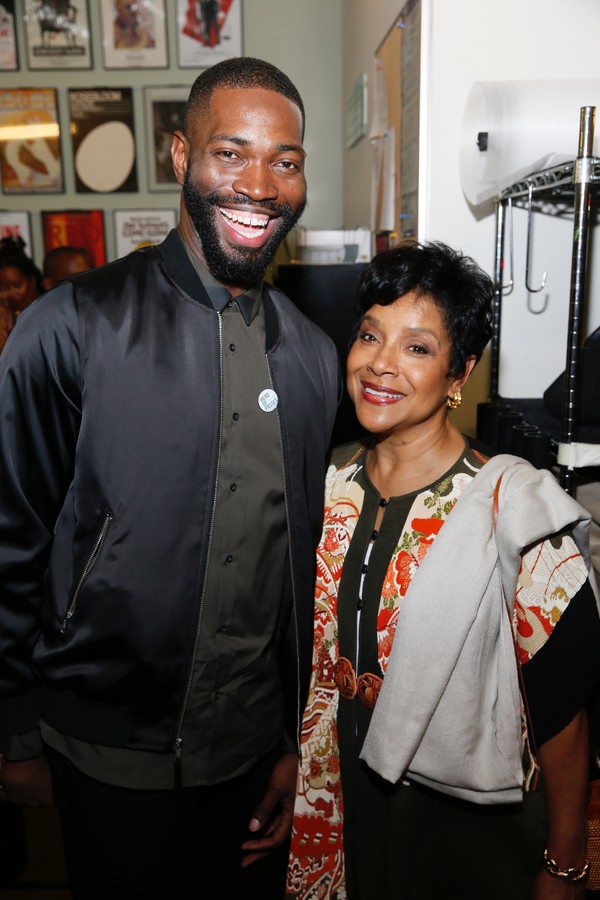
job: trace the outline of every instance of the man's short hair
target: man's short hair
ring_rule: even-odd
[[[218,63],[202,72],[196,79],[192,86],[186,106],[183,129],[185,135],[189,136],[194,119],[201,117],[204,111],[208,109],[213,92],[218,88],[234,89],[261,88],[274,91],[284,96],[297,106],[301,113],[302,125],[302,137],[304,136],[305,116],[304,106],[300,94],[289,78],[275,66],[263,60],[250,57],[235,57]]]

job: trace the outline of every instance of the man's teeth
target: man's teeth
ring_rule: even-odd
[[[377,390],[369,387],[365,387],[365,392],[372,395],[379,397],[383,397],[392,399],[396,399],[402,396],[398,393],[394,392],[389,392],[382,390]]]
[[[229,220],[234,223],[238,223],[247,226],[258,228],[262,230],[266,229],[268,222],[268,217],[261,217],[251,216],[247,214],[235,214],[226,209],[220,208],[221,213]]]

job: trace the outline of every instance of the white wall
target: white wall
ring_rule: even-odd
[[[442,0],[431,0],[430,87],[428,102],[429,123],[427,209],[427,236],[455,243],[474,256],[491,273],[494,261],[494,217],[491,211],[479,221],[462,194],[458,177],[461,124],[467,96],[473,80],[593,79],[598,77],[597,37],[600,32],[600,4],[594,0],[571,0],[567,9],[560,0],[504,0],[503,4],[458,0],[450,4]],[[547,290],[530,297],[534,308],[539,308],[547,294],[548,305],[545,314],[536,316],[527,311],[527,293],[524,288],[525,256],[525,212],[515,214],[515,289],[503,305],[500,372],[500,393],[506,396],[538,397],[564,366],[566,348],[572,232],[572,223],[539,215],[534,217],[534,240],[531,273],[532,281],[538,281],[543,270],[548,271]],[[591,296],[589,329],[600,324],[600,269],[594,273],[595,297]],[[579,110],[573,109],[573,156],[577,153]],[[590,101],[582,96],[581,106]],[[596,128],[600,129],[600,109]]]
[[[459,157],[462,119],[469,89],[476,80],[577,79],[598,78],[598,35],[600,31],[600,4],[595,0],[572,0],[567,6],[558,0],[503,0],[502,4],[484,0],[422,0],[425,29],[423,43],[426,86],[423,98],[428,127],[427,168],[421,173],[426,200],[421,238],[443,240],[474,256],[487,271],[494,272],[494,218],[492,206],[475,215],[462,193],[459,176]],[[567,327],[572,223],[537,215],[534,220],[534,253],[532,259],[532,279],[537,279],[544,268],[548,270],[547,291],[530,297],[536,308],[546,294],[548,298],[547,312],[537,317],[526,311],[527,295],[524,289],[524,212],[515,213],[515,266],[518,285],[503,306],[501,349],[501,392],[506,396],[537,397],[564,367]],[[374,53],[403,7],[404,1],[345,0],[344,9],[344,90],[348,90],[361,70],[371,74]],[[345,153],[345,224],[369,220],[370,192],[370,149],[366,140]],[[588,331],[600,323],[600,261],[596,263],[591,281],[597,286],[591,299]],[[468,415],[473,420],[475,402],[486,397],[488,373],[484,362],[470,391],[472,405]],[[579,109],[575,109],[573,127],[573,154],[577,151]],[[600,109],[596,126],[600,131]]]
[[[39,210],[104,209],[108,259],[115,257],[112,210],[135,208],[177,208],[179,201],[179,189],[166,193],[150,193],[147,189],[147,148],[143,90],[145,86],[190,85],[199,71],[178,67],[176,47],[176,5],[174,0],[166,0],[169,65],[166,69],[104,70],[103,61],[99,0],[88,0],[94,67],[90,70],[31,71],[27,69],[22,20],[17,23],[20,71],[2,73],[2,89],[50,86],[57,88],[62,135],[61,139],[66,191],[60,195],[0,195],[0,210],[30,210],[34,256],[39,265],[43,256],[42,233]],[[309,205],[303,219],[305,225],[322,228],[339,228],[343,218],[342,171],[341,156],[343,114],[342,91],[342,69],[341,0],[301,0],[244,0],[244,54],[263,58],[277,65],[291,77],[302,95],[307,111],[306,143],[308,150]],[[68,110],[67,88],[105,87],[133,86],[137,160],[139,189],[137,193],[75,194]],[[18,10],[24,9],[21,1],[16,4]]]

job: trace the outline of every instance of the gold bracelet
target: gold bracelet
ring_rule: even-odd
[[[561,869],[555,860],[549,856],[548,849],[545,849],[543,854],[545,870],[554,877],[561,879],[572,884],[576,884],[584,880],[588,875],[591,863],[587,858],[584,865],[581,869],[573,867],[565,869]]]

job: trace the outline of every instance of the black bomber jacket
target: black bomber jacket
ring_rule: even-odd
[[[220,446],[220,315],[214,311],[177,235],[172,232],[160,246],[142,249],[125,258],[62,283],[22,313],[0,359],[0,735],[17,735],[35,730],[41,717],[61,732],[93,743],[162,752],[174,748],[186,698],[208,555]],[[268,286],[264,293],[268,364],[278,403],[289,534],[288,568],[277,639],[285,688],[287,728],[296,735],[310,671],[315,550],[320,535],[326,456],[339,394],[338,359],[333,343],[280,292]]]

